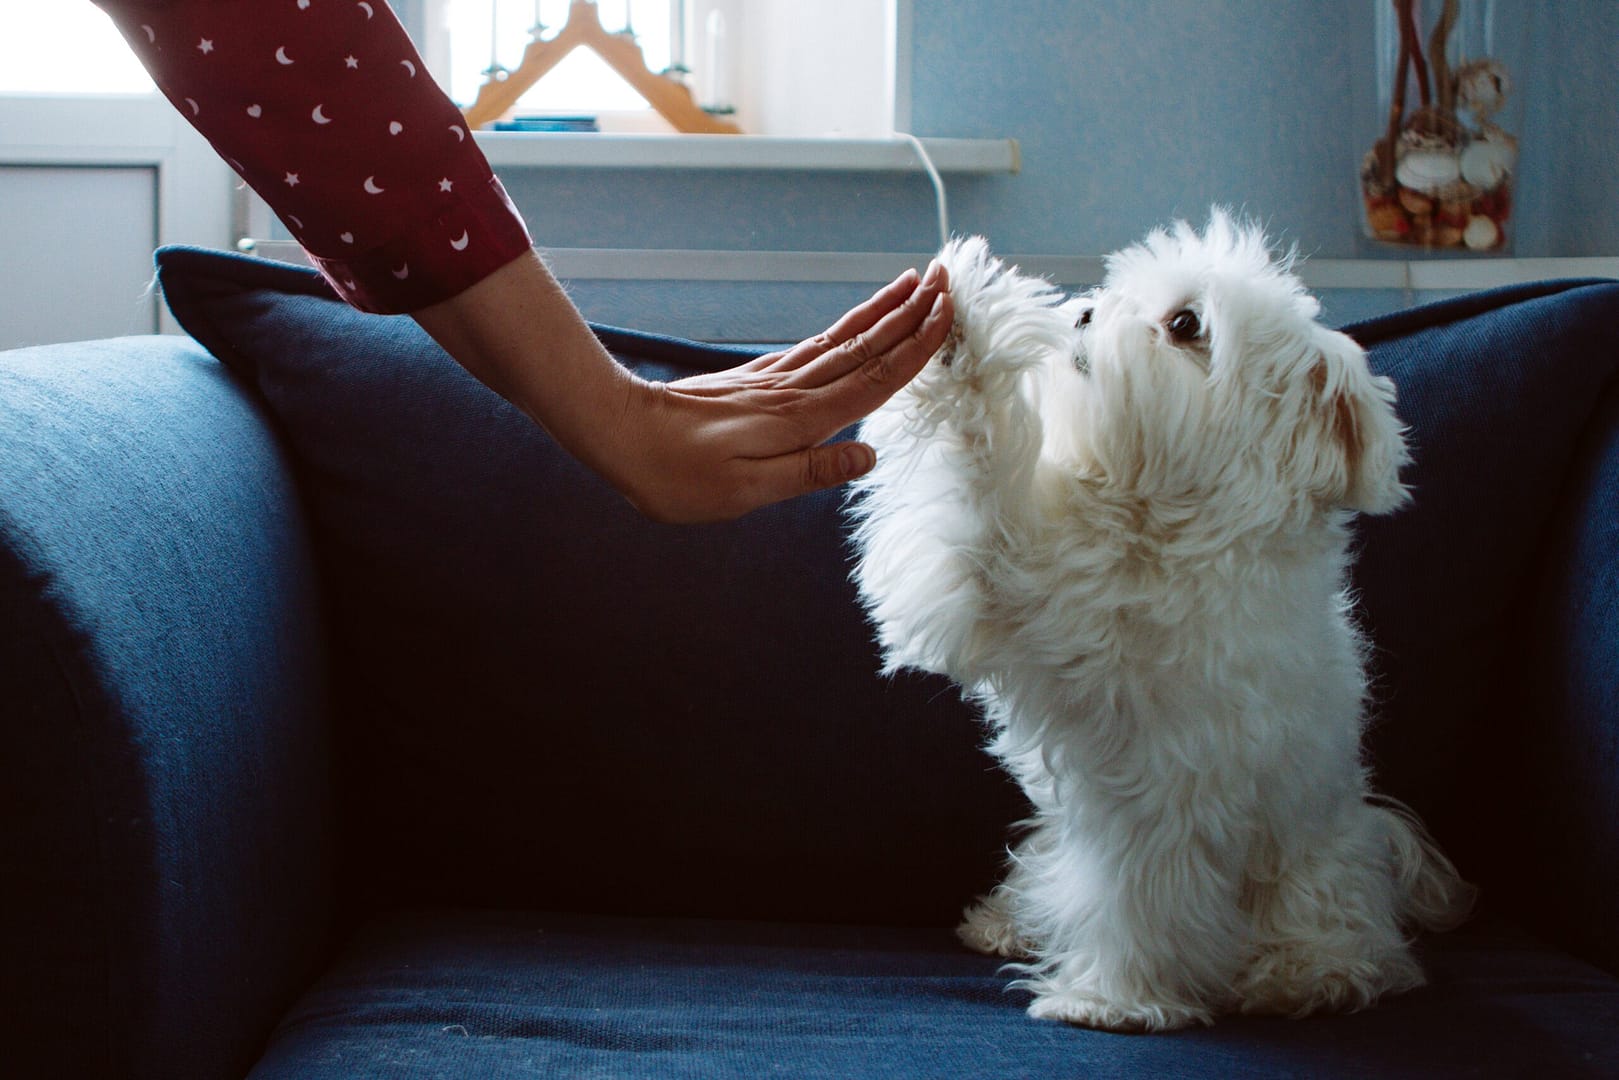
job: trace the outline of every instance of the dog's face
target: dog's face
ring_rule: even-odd
[[[1371,375],[1364,353],[1352,340],[1317,323],[1318,306],[1284,262],[1274,260],[1261,234],[1217,213],[1201,236],[1184,223],[1110,257],[1104,285],[1073,304],[1077,340],[1071,362],[1050,373],[1044,409],[1048,433],[1100,466],[1114,482],[1138,487],[1144,495],[1204,499],[1231,492],[1381,513],[1396,509],[1407,497],[1397,472],[1408,459],[1389,379]]]

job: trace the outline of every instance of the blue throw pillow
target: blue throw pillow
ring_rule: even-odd
[[[993,879],[1020,799],[979,748],[983,732],[952,686],[932,679],[881,679],[871,634],[850,587],[838,492],[809,496],[720,526],[680,527],[650,524],[504,400],[471,378],[409,318],[363,314],[338,301],[316,274],[280,264],[187,248],[159,253],[163,294],[186,329],[259,394],[290,450],[308,507],[326,603],[349,896],[364,906],[443,903],[727,916],[944,923]],[[667,378],[740,363],[748,353],[599,328],[607,348],[648,377]]]

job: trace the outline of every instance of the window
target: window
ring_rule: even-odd
[[[55,94],[134,94],[155,92],[154,84],[106,14],[86,0],[0,0],[0,93]]]
[[[682,70],[700,106],[735,108],[734,118],[748,134],[886,136],[905,125],[896,106],[899,23],[910,7],[905,0],[596,0],[600,22],[610,32],[627,26],[634,34],[651,71]],[[571,0],[426,0],[423,53],[451,97],[463,106],[470,104],[491,67],[516,68],[537,24],[550,37],[567,21]],[[640,98],[588,50],[578,50],[531,89],[518,106],[518,114],[595,116],[605,130],[667,130]]]
[[[447,70],[441,79],[451,98],[464,107],[472,103],[491,68],[515,70],[535,32],[551,37],[568,21],[570,0],[443,0],[443,13],[448,40]],[[576,50],[524,97],[519,110],[536,114],[598,115],[644,111],[647,103],[589,50]],[[651,71],[663,72],[680,57],[675,25],[685,5],[671,0],[600,0],[597,11],[603,26],[610,31],[626,30],[634,36]]]

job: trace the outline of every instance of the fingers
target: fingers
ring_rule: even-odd
[[[819,337],[829,348],[837,347],[870,330],[885,316],[901,305],[917,291],[919,275],[914,269],[908,269],[865,302],[850,310]],[[939,266],[933,262],[928,270],[932,274]]]
[[[936,261],[921,282],[899,305],[880,317],[873,325],[856,333],[803,368],[801,374],[792,380],[792,384],[810,387],[828,385],[860,371],[877,382],[886,384],[889,380],[887,369],[896,358],[891,354],[915,337],[934,312],[940,297],[948,297],[948,275]],[[920,358],[910,374],[915,374],[930,356],[931,352]],[[908,380],[908,376],[894,385],[894,390]],[[942,334],[934,348],[942,341]]]
[[[915,269],[907,269],[867,300],[846,313],[827,330],[774,357],[772,363],[751,369],[760,370],[769,367],[779,371],[791,371],[801,367],[873,328],[882,318],[901,306],[919,288],[919,275]],[[755,364],[770,358],[761,357]]]

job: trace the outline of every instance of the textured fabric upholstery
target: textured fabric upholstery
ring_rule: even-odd
[[[1251,1078],[1330,1077],[1429,1080],[1451,1077],[1599,1077],[1619,1066],[1619,980],[1510,928],[1485,923],[1431,942],[1425,952],[1434,985],[1360,1014],[1297,1021],[1275,1018],[1231,1019],[1209,1028],[1152,1036],[1117,1035],[1031,1021],[1022,1013],[1028,994],[1010,989],[995,960],[962,950],[947,930],[644,919],[462,911],[397,914],[365,927],[319,984],[288,1015],[250,1080],[338,1080],[359,1074],[504,1080],[574,1077],[741,1080],[773,1075],[830,1080],[936,1080],[951,1077],[1045,1080],[1052,1077]]]
[[[321,636],[304,520],[281,454],[258,412],[211,357],[183,338],[134,338],[0,353],[0,724],[6,744],[0,763],[0,953],[5,1038],[0,1073],[20,1077],[206,1077],[239,1074],[252,1062],[276,1017],[310,974],[324,944],[330,898]]]
[[[0,768],[0,886],[20,914],[0,924],[9,1030],[31,1034],[6,1050],[25,1075],[228,1077],[321,1077],[1146,1075],[1607,1076],[1619,1074],[1619,945],[1612,918],[1619,863],[1619,284],[1565,282],[1480,294],[1351,328],[1396,382],[1416,452],[1410,509],[1361,523],[1356,580],[1379,683],[1369,750],[1381,786],[1415,805],[1485,890],[1485,912],[1463,931],[1422,941],[1433,985],[1353,1017],[1221,1021],[1215,1028],[1140,1039],[1028,1021],[1009,972],[956,946],[947,928],[962,903],[991,880],[1022,801],[983,754],[976,719],[942,680],[882,677],[851,588],[838,495],[810,497],[719,527],[649,525],[403,319],[363,315],[338,302],[314,274],[242,258],[175,249],[160,260],[170,306],[226,370],[184,341],[136,339],[0,354],[0,716],[11,742]],[[736,362],[743,353],[599,328],[619,358],[659,378]],[[334,832],[344,948],[316,981],[306,977],[329,925],[327,842]]]
[[[1619,284],[1563,282],[1483,292],[1349,329],[1368,345],[1374,365],[1395,379],[1414,448],[1413,505],[1395,516],[1362,521],[1362,552],[1355,571],[1378,676],[1378,718],[1369,742],[1382,785],[1417,807],[1467,871],[1483,879],[1492,903],[1517,905],[1544,932],[1593,949],[1610,967],[1619,968],[1619,931],[1611,916],[1619,888],[1619,567],[1616,561],[1615,401],[1619,391]]]
[[[1509,653],[1530,673],[1517,700],[1516,722],[1500,733],[1499,754],[1511,767],[1501,771],[1507,794],[1500,803],[1511,808],[1501,834],[1518,864],[1501,873],[1515,883],[1525,918],[1570,947],[1619,972],[1619,920],[1614,919],[1619,887],[1619,557],[1619,380],[1610,378],[1581,434],[1574,461],[1561,489],[1562,503],[1550,528],[1540,573],[1532,582],[1529,630]]]
[[[736,523],[697,528],[650,525],[505,401],[470,378],[408,318],[364,315],[337,301],[313,273],[234,257],[176,250],[161,256],[161,285],[185,327],[262,393],[299,463],[330,606],[342,794],[353,832],[344,867],[364,904],[483,904],[655,914],[943,922],[993,877],[1019,801],[980,749],[978,724],[947,683],[921,679],[884,680],[849,578],[836,492],[762,510]],[[739,361],[737,353],[603,329],[608,346],[646,372],[664,377]]]

